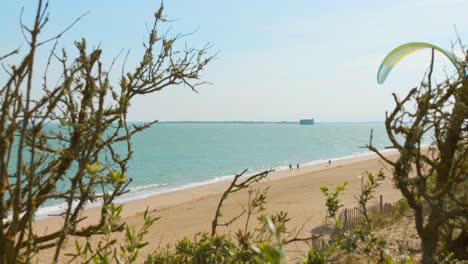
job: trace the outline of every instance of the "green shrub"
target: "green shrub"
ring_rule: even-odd
[[[160,253],[156,253],[148,257],[146,263],[164,264],[173,263],[207,264],[214,263],[249,263],[249,259],[253,259],[253,252],[249,249],[242,249],[238,247],[226,236],[211,236],[207,233],[202,233],[193,241],[187,238],[180,240],[176,245],[175,252],[162,254]]]
[[[321,264],[326,263],[326,256],[328,255],[328,251],[321,247],[317,248],[311,248],[308,253],[307,259],[305,263],[306,264]]]
[[[397,204],[398,212],[401,217],[407,210],[408,210],[409,206],[407,201],[406,198],[403,198],[399,200],[398,199]]]

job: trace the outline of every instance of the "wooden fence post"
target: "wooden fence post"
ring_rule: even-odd
[[[380,195],[380,212],[384,211],[383,210],[383,195]]]
[[[348,219],[347,209],[345,207],[344,212],[344,220],[343,227],[346,231]]]

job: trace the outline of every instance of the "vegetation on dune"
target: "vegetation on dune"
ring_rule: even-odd
[[[229,187],[222,195],[214,214],[210,232],[200,234],[193,240],[186,238],[177,242],[175,248],[157,249],[151,254],[141,257],[140,250],[147,245],[145,237],[152,225],[157,224],[157,218],[145,211],[143,227],[135,228],[126,225],[121,217],[122,205],[114,205],[115,198],[125,193],[130,180],[126,176],[128,162],[132,156],[131,137],[157,122],[134,126],[127,122],[128,109],[136,96],[153,93],[167,87],[184,84],[194,90],[201,84],[200,74],[213,57],[207,54],[208,48],[177,50],[173,44],[185,35],[170,37],[157,31],[160,23],[167,21],[163,14],[163,6],[156,12],[142,59],[135,69],[128,71],[123,67],[118,84],[114,86],[108,75],[114,64],[106,69],[101,61],[101,49],[89,50],[86,40],[76,41],[77,57],[72,59],[65,50],[57,51],[58,42],[65,31],[49,39],[42,40],[42,33],[47,22],[48,3],[39,0],[33,26],[21,25],[29,48],[17,62],[5,68],[9,77],[0,86],[0,216],[0,263],[25,263],[33,261],[38,252],[47,249],[54,251],[52,262],[73,261],[87,263],[207,263],[284,263],[288,261],[288,245],[304,242],[309,250],[301,261],[307,263],[365,262],[370,263],[449,263],[468,260],[467,161],[468,80],[466,75],[452,77],[440,84],[432,84],[432,62],[426,80],[400,100],[395,94],[395,109],[387,115],[385,124],[392,147],[401,153],[397,161],[388,160],[372,144],[372,133],[367,147],[378,154],[391,168],[391,178],[404,197],[395,205],[391,215],[384,214],[369,207],[385,174],[364,173],[361,193],[356,197],[359,221],[350,226],[339,217],[344,207],[339,196],[345,190],[347,183],[331,188],[323,185],[320,189],[325,197],[328,234],[301,236],[304,226],[290,230],[288,213],[282,211],[270,214],[265,213],[268,189],[254,189],[252,185],[266,177],[270,170],[251,176],[244,176],[245,171],[235,176]],[[393,221],[398,221],[409,214],[413,217],[416,231],[420,239],[420,253],[406,252],[401,246],[395,254],[389,251],[390,240],[378,233]],[[59,230],[41,236],[34,229],[34,216],[38,209],[54,199],[64,200],[67,206],[61,214],[62,222]],[[224,201],[232,194],[244,190],[249,200],[239,215],[227,220],[222,214]],[[39,48],[52,47],[41,85],[43,97],[33,98],[37,83],[33,81],[37,71],[36,58]],[[99,222],[92,225],[82,225],[81,212],[89,201],[102,203]],[[51,65],[60,66],[61,74],[55,87],[50,85],[48,70]],[[434,143],[426,152],[421,145],[422,137],[432,135]],[[64,255],[62,250],[66,240],[74,242],[74,252]],[[221,228],[228,229],[240,221],[240,228],[228,235],[219,234]],[[19,49],[0,57],[0,61],[7,62],[20,54]],[[123,240],[115,239],[114,232],[123,232]],[[57,129],[48,129],[49,124],[57,125]]]

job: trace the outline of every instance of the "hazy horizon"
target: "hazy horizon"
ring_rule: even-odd
[[[263,120],[158,120],[158,123],[238,123],[236,122],[243,123],[285,123],[292,124],[299,123],[300,118],[299,120],[273,120],[269,121]],[[314,123],[369,123],[382,123],[385,121],[371,121],[373,120],[365,121],[319,121],[315,120]],[[146,121],[139,121],[135,120],[130,122],[135,123],[139,123],[148,122]]]
[[[207,42],[213,43],[212,53],[220,52],[218,58],[207,66],[202,79],[214,83],[199,88],[199,94],[194,93],[187,87],[173,87],[149,96],[139,97],[132,103],[128,118],[132,121],[150,121],[155,119],[170,121],[226,121],[233,120],[294,121],[304,118],[314,117],[319,122],[375,122],[384,120],[385,111],[393,108],[392,92],[402,94],[418,84],[429,65],[430,51],[418,52],[403,60],[392,72],[384,85],[377,85],[376,75],[380,62],[387,53],[400,44],[415,41],[429,42],[449,50],[456,37],[453,25],[456,25],[463,42],[468,32],[464,11],[468,9],[468,1],[452,0],[443,1],[429,0],[380,2],[370,0],[317,2],[304,0],[291,2],[269,1],[179,1],[165,1],[165,14],[174,21],[162,28],[172,27],[171,33],[198,31],[178,43],[201,48]],[[73,41],[87,36],[89,46],[103,48],[103,60],[108,66],[113,58],[123,49],[130,49],[131,53],[126,68],[130,68],[138,62],[154,11],[159,7],[160,1],[98,1],[85,0],[74,4],[64,1],[50,1],[50,21],[43,38],[57,34],[83,13],[90,11],[88,15],[65,34],[59,44],[59,48],[65,47],[72,55],[74,49]],[[23,50],[27,49],[19,25],[20,7],[25,6],[23,18],[28,23],[34,13],[35,1],[6,1],[0,11],[2,44],[0,48],[0,55],[17,48],[21,43]],[[453,71],[450,62],[437,55],[435,78],[441,80]],[[44,65],[51,46],[47,46],[38,54],[38,65]],[[115,70],[114,85],[120,71]],[[0,80],[6,76],[2,71]]]

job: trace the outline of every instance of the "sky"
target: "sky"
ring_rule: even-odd
[[[382,1],[368,0],[344,1],[293,0],[289,1],[263,0],[230,0],[224,1],[208,0],[190,1],[174,0],[165,2],[165,13],[171,21],[170,26],[173,33],[187,33],[197,30],[194,34],[182,40],[181,44],[197,47],[212,43],[211,53],[219,52],[217,58],[208,65],[202,76],[203,80],[213,83],[199,88],[198,94],[183,86],[168,88],[157,93],[136,98],[129,112],[130,121],[148,121],[156,119],[163,121],[230,121],[234,120],[257,121],[296,121],[301,118],[315,117],[317,122],[347,122],[384,121],[385,111],[393,108],[392,93],[403,95],[420,82],[430,63],[430,50],[420,51],[407,57],[392,71],[384,85],[377,84],[376,75],[380,63],[386,54],[399,45],[414,41],[430,42],[448,50],[457,37],[454,28],[455,24],[462,41],[466,41],[468,32],[467,12],[468,0],[404,0]],[[73,41],[85,37],[91,47],[103,48],[102,57],[107,66],[122,49],[130,51],[127,69],[135,65],[139,60],[153,15],[160,5],[159,0],[102,0],[98,1],[88,0],[72,1],[50,0],[50,20],[43,37],[56,35],[81,15],[89,11],[87,15],[65,34],[58,47],[73,50]],[[24,21],[30,23],[36,1],[4,0],[0,9],[0,56],[19,46],[24,50],[26,46],[20,30],[19,15],[24,6]],[[436,55],[436,79],[440,80],[454,71],[449,61]],[[38,56],[38,65],[44,65],[49,47],[44,47]],[[0,74],[0,84],[5,76]],[[115,84],[119,77],[115,73]]]

